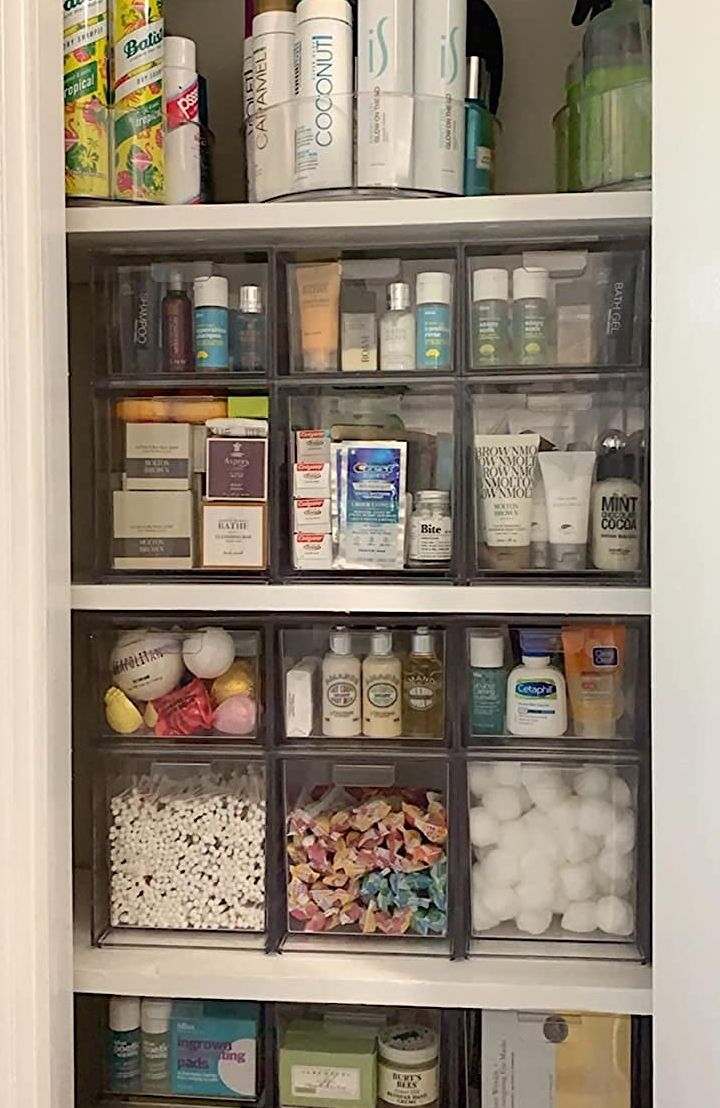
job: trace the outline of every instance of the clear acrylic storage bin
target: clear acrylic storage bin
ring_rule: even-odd
[[[638,912],[638,878],[643,864],[638,846],[639,780],[637,764],[613,760],[547,759],[539,758],[471,759],[467,765],[468,781],[472,954],[529,954],[626,959],[642,958]]]
[[[448,767],[445,760],[428,756],[423,760],[393,760],[368,762],[358,757],[352,763],[326,758],[288,758],[283,762],[286,820],[286,857],[288,932],[284,945],[289,949],[359,950],[369,940],[373,949],[447,953],[448,915]]]
[[[200,752],[183,754],[109,755],[97,760],[94,787],[94,832],[93,935],[98,945],[263,946],[266,921],[265,880],[266,791],[264,763],[260,760],[204,759]]]
[[[227,742],[236,744],[256,741],[263,731],[263,650],[260,630],[213,625],[156,625],[151,621],[116,631],[102,630],[92,634],[94,704],[90,717],[94,732],[114,742],[146,740],[162,742]]]
[[[468,258],[468,364],[472,372],[512,368],[594,367],[598,369],[640,366],[645,356],[648,321],[647,310],[648,296],[645,252],[625,247],[609,250],[568,249],[532,250],[495,256],[472,256]]]
[[[649,464],[647,436],[649,395],[642,372],[602,377],[598,375],[537,379],[529,375],[515,381],[508,375],[469,389],[472,415],[472,466],[475,488],[475,540],[474,561],[477,575],[514,574],[525,577],[554,576],[602,578],[636,584],[647,578],[647,537]]]
[[[288,259],[284,267],[287,291],[289,350],[284,350],[285,334],[279,334],[279,368],[282,373],[285,356],[290,374],[365,374],[404,373],[449,374],[456,365],[455,290],[456,261],[453,250],[428,254],[403,248],[396,256],[378,256],[376,251],[334,254],[319,262],[317,253]]]
[[[446,719],[445,632],[426,625],[348,627],[321,623],[280,631],[280,641],[286,738],[327,744],[339,740],[363,745],[378,742],[431,742],[448,744],[448,725]]]

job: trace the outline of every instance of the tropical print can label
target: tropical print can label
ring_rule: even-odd
[[[110,191],[109,143],[108,0],[63,0],[65,184],[67,196],[107,199]]]
[[[115,199],[164,203],[164,122],[163,89],[164,37],[163,0],[115,0],[113,24],[114,96],[114,152],[113,195]]]

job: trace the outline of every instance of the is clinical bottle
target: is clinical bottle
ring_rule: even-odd
[[[417,317],[417,365],[419,369],[449,369],[451,365],[451,311],[452,281],[450,273],[440,272],[426,272],[418,275],[416,289]]]
[[[595,568],[611,572],[631,572],[639,570],[641,558],[641,509],[642,489],[636,479],[637,471],[637,459],[630,453],[616,451],[601,456],[598,461],[597,479],[592,496],[592,540],[591,551],[592,563]]]
[[[221,276],[205,276],[194,279],[194,320],[196,369],[200,372],[227,371],[229,367],[228,279]]]
[[[472,345],[472,367],[476,369],[492,366],[501,366],[509,364],[510,357],[508,300],[509,290],[509,273],[503,269],[477,269],[473,275],[471,321]]]
[[[377,628],[371,638],[371,651],[362,664],[363,712],[363,735],[373,738],[392,738],[402,735],[401,708],[402,684],[402,668],[400,659],[393,652],[392,632],[384,628]]]
[[[415,69],[414,186],[417,191],[461,195],[463,190],[464,133],[466,82],[466,42],[467,0],[415,0],[414,52]]]
[[[139,997],[112,997],[109,1002],[108,1023],[108,1055],[107,1060],[109,1089],[113,1092],[125,1092],[138,1091],[140,1085],[141,1067],[141,1034],[140,1030],[141,1016],[141,1002]]]
[[[547,270],[539,267],[530,269],[520,267],[513,272],[513,338],[515,362],[520,365],[545,365],[549,362],[550,342],[550,323],[548,302],[549,290],[549,274]]]
[[[492,192],[493,156],[494,144],[493,129],[494,121],[480,92],[481,59],[475,56],[468,59],[467,74],[467,98],[465,107],[466,119],[465,146],[464,191],[465,196],[485,196]]]
[[[388,286],[388,309],[381,319],[380,330],[380,370],[399,371],[414,370],[416,366],[416,344],[415,319],[411,306],[411,295],[410,286],[403,282],[395,282]]]
[[[436,652],[434,635],[427,627],[419,627],[411,638],[411,650],[405,661],[403,669],[403,703],[402,708],[403,732],[407,737],[428,738],[442,738],[444,731],[444,673],[443,664]]]
[[[507,675],[504,664],[505,643],[502,633],[498,631],[479,631],[470,634],[470,686],[471,726],[473,735],[499,735],[505,732],[505,720]]]
[[[324,736],[335,738],[350,738],[361,735],[361,660],[353,654],[351,634],[346,628],[335,628],[330,635],[329,650],[322,662],[322,732]]]
[[[161,305],[162,340],[163,350],[163,371],[174,375],[194,371],[192,303],[183,286],[182,274],[173,271],[168,282],[168,288]]]
[[[169,1091],[170,1081],[170,1068],[169,1033],[172,1010],[172,1001],[162,999],[144,998],[142,1002],[141,1015],[141,1072],[143,1093],[160,1093]]]

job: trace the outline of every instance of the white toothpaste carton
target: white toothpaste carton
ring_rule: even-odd
[[[293,532],[303,532],[330,533],[331,529],[330,498],[302,498],[293,500]]]
[[[293,561],[296,569],[329,570],[333,568],[333,551],[331,535],[317,532],[301,532],[294,535],[293,543],[294,555]]]
[[[331,442],[329,429],[297,430],[295,438],[295,459],[296,463],[309,462],[316,462],[323,463],[330,462],[330,448]]]
[[[293,497],[298,498],[320,497],[324,498],[330,496],[330,466],[328,462],[323,463],[315,462],[301,462],[293,465]]]

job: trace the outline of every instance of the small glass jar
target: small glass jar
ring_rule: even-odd
[[[416,492],[414,510],[410,520],[408,560],[411,565],[427,565],[449,563],[452,555],[452,521],[450,513],[450,492],[441,490],[425,490]]]
[[[378,1108],[437,1108],[439,1100],[439,1037],[436,1031],[428,1027],[417,1025],[397,1025],[382,1031],[378,1039]]]

